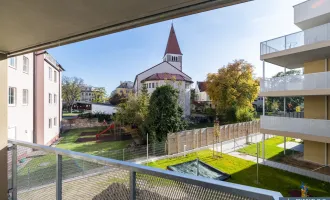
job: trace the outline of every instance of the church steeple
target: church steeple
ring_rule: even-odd
[[[180,47],[177,39],[173,25],[173,22],[171,26],[171,27],[167,44],[163,60],[168,62],[174,66],[181,71],[182,71],[182,55]]]

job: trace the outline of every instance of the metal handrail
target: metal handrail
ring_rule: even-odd
[[[282,197],[281,193],[269,190],[252,187],[238,184],[220,181],[215,180],[202,177],[178,173],[176,172],[159,169],[141,165],[129,162],[121,161],[103,157],[62,149],[27,142],[9,139],[8,143],[21,146],[39,150],[58,155],[63,156],[67,156],[72,158],[79,159],[90,162],[98,163],[104,165],[111,165],[115,167],[123,168],[131,172],[131,178],[135,177],[134,173],[140,173],[150,175],[194,185],[240,196],[256,199],[279,199],[279,197]]]

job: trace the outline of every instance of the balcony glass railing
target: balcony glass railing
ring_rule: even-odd
[[[261,92],[287,91],[300,90],[305,90],[326,89],[330,89],[330,72],[321,72],[319,73],[315,73],[299,75],[295,75],[279,77],[262,80],[260,84],[260,88]]]
[[[232,200],[238,199],[243,200],[257,199],[268,200],[278,199],[283,196],[278,192],[221,181],[159,169],[122,161],[66,150],[24,142],[9,140],[8,165],[9,190],[14,200],[35,199],[130,199],[141,199],[148,200],[161,199],[165,200],[176,199],[195,199],[204,200],[209,199],[213,200],[217,199]]]
[[[330,120],[315,119],[299,118],[278,117],[276,116],[261,116],[261,122],[260,120],[261,126],[260,124],[261,129],[266,129],[271,130],[282,131],[298,133],[302,134],[320,136],[326,137],[330,137]]]
[[[303,31],[287,35],[277,38],[263,42],[261,42],[261,44],[260,49],[261,47],[260,54],[263,55],[268,54],[293,48],[316,43],[324,41],[330,40],[330,23],[322,25]]]

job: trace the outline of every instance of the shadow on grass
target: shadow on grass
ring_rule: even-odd
[[[297,174],[266,166],[262,165],[259,165],[259,173],[258,177],[259,183],[257,183],[257,164],[256,164],[237,172],[233,173],[228,181],[230,182],[252,186],[271,190],[278,191],[284,196],[290,196],[290,192],[297,190],[299,191],[302,182],[308,186],[309,190],[309,194],[315,197],[325,197],[330,196],[330,183],[325,182]]]

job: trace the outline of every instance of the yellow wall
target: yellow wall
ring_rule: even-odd
[[[116,88],[116,93],[120,95],[123,94],[125,95],[129,93],[132,93],[132,89],[122,88]],[[122,91],[123,91],[123,93],[119,92]]]
[[[325,144],[323,143],[311,141],[306,141],[305,139],[304,144],[304,160],[309,161],[316,163],[323,164],[325,163]]]
[[[325,96],[304,96],[304,117],[311,119],[325,119],[326,114],[325,109]],[[304,140],[304,158],[305,160],[321,164],[323,165],[325,162],[325,143]],[[325,71],[325,60],[320,60],[311,62],[304,63],[304,74],[323,72]],[[330,98],[328,95],[328,100],[327,105],[328,109],[328,115],[327,119],[330,120]],[[328,157],[330,160],[330,149],[328,146]],[[330,63],[328,62],[328,72],[330,68]]]

